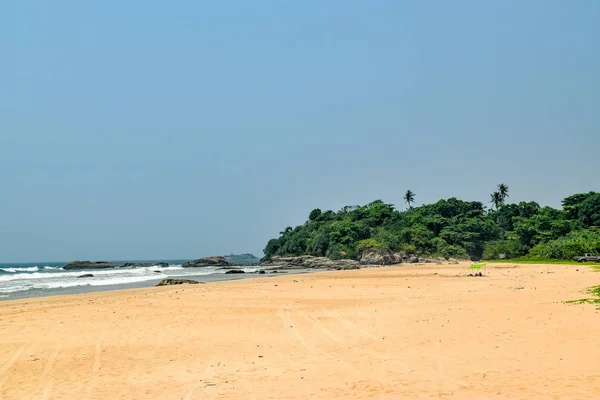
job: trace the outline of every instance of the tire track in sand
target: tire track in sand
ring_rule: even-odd
[[[52,370],[54,363],[59,355],[62,348],[62,344],[58,344],[47,360],[43,370],[40,377],[40,382],[44,387],[43,393],[41,399],[45,400],[49,399],[54,383],[53,379],[44,384],[44,382],[47,376]]]
[[[332,318],[336,320],[339,320],[343,325],[352,330],[356,331],[362,335],[374,340],[377,340],[381,339],[374,334],[373,334],[367,331],[354,323],[350,321],[338,314],[334,314],[333,312],[328,312],[327,315]]]
[[[338,362],[351,371],[361,377],[366,377],[369,381],[357,381],[364,383],[368,386],[371,386],[370,390],[365,388],[364,390],[380,393],[380,398],[384,398],[388,394],[386,388],[392,383],[380,373],[373,374],[372,371],[366,370],[359,365],[345,361],[341,352],[336,358]],[[299,311],[298,314],[309,321],[317,331],[324,334],[338,344],[346,346],[348,343],[336,336],[334,332],[328,328],[316,317],[304,311]],[[374,359],[378,359],[381,363],[381,355],[374,352],[370,351],[368,352]],[[333,317],[333,320],[340,320],[337,318]],[[324,353],[329,353],[325,351],[321,351]]]
[[[314,347],[308,345],[306,341],[298,329],[295,322],[293,318],[290,310],[285,308],[279,310],[279,314],[284,324],[286,330],[290,328],[292,329],[292,334],[296,339],[304,348],[308,353],[315,354],[316,352]],[[310,381],[306,379],[307,380],[303,380],[305,391],[305,395],[314,396],[315,391]]]
[[[0,400],[3,399],[2,389],[9,376],[7,373],[10,368],[14,365],[21,356],[24,351],[29,344],[29,342],[22,345],[15,351],[11,357],[0,369]]]
[[[99,336],[96,342],[94,350],[94,358],[91,370],[91,377],[88,384],[87,390],[87,394],[86,398],[90,399],[93,391],[96,385],[97,375],[101,368],[101,364],[102,342],[107,332],[105,329]]]
[[[306,349],[311,352],[315,352],[306,342],[303,337],[300,333],[292,317],[290,309],[284,309],[279,311],[280,316],[282,319],[286,328],[292,328],[292,333],[298,342]]]
[[[183,400],[191,400],[194,393],[197,388],[204,382],[200,381],[196,381],[198,382],[193,383],[191,387],[183,398]],[[207,364],[205,369],[202,375],[203,375],[203,379],[208,372],[212,365],[214,365],[214,360],[210,360]]]

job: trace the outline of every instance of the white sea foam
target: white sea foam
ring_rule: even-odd
[[[91,273],[95,276],[128,275],[140,276],[141,275],[156,275],[156,271],[172,271],[184,269],[183,267],[174,265],[163,268],[158,267],[126,268],[95,270],[74,270],[62,272],[57,272],[47,273],[41,272],[23,273],[11,275],[0,275],[0,282],[23,280],[50,279],[73,277],[77,277],[83,274]]]
[[[20,268],[0,268],[2,271],[10,273],[17,273],[32,272],[37,271],[40,269],[36,266],[32,267]]]
[[[169,277],[177,278],[182,277],[204,276],[216,274],[225,274],[230,268],[203,267],[199,268],[184,268],[180,265],[170,265],[166,267],[155,266],[136,268],[122,268],[95,270],[64,270],[59,267],[53,267],[48,271],[44,267],[45,272],[32,272],[0,275],[0,294],[4,294],[34,290],[47,290],[85,286],[107,286],[129,284],[162,279]],[[262,269],[254,267],[242,268],[245,273],[252,273]],[[77,278],[88,273],[93,274],[93,277],[85,278]],[[8,297],[6,294],[1,297]]]

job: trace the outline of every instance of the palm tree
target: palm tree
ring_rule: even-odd
[[[495,206],[496,210],[498,210],[499,206],[503,204],[505,202],[504,201],[500,192],[495,192],[490,195],[491,200],[489,201]]]
[[[409,209],[413,209],[412,208],[411,204],[414,203],[415,198],[415,194],[410,190],[407,190],[406,195],[405,193],[404,199],[407,204]]]
[[[284,230],[285,231],[280,232],[280,235],[284,236],[292,232],[293,228],[289,226]]]
[[[509,198],[509,193],[508,195],[509,189],[508,185],[502,183],[497,186],[498,192],[502,200],[502,204],[504,204],[505,199],[508,198]]]

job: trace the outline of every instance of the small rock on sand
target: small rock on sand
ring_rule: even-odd
[[[163,279],[155,286],[166,286],[170,285],[189,284],[198,284],[202,282],[186,279]]]

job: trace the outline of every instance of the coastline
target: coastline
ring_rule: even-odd
[[[115,285],[93,286],[86,285],[61,288],[57,288],[50,292],[44,292],[40,291],[36,292],[24,292],[12,294],[10,298],[8,296],[4,297],[0,296],[0,304],[8,301],[32,299],[50,297],[76,295],[84,295],[88,293],[103,293],[142,289],[150,289],[154,287],[162,280],[167,278],[165,275],[152,280]],[[229,274],[193,275],[195,274],[186,275],[181,278],[196,280],[202,283],[214,283],[224,281],[242,280],[272,276],[276,276],[278,274],[268,274],[262,275],[254,273],[246,273],[244,274]],[[290,275],[301,273],[312,272],[301,270],[291,270],[285,272]],[[78,274],[85,274],[87,271],[77,271]],[[172,277],[177,279],[177,276]]]
[[[595,306],[563,303],[586,296],[581,291],[600,282],[600,275],[585,266],[523,265],[511,269],[505,264],[488,264],[487,277],[465,277],[465,265],[414,265],[256,277],[194,285],[143,288],[1,301],[0,308],[0,365],[0,395],[5,399],[42,398],[48,399],[111,398],[190,399],[219,398],[422,398],[434,396],[461,398],[550,398],[557,397],[592,398],[600,388],[600,378],[594,369],[600,356],[600,326],[596,323],[597,313]]]

